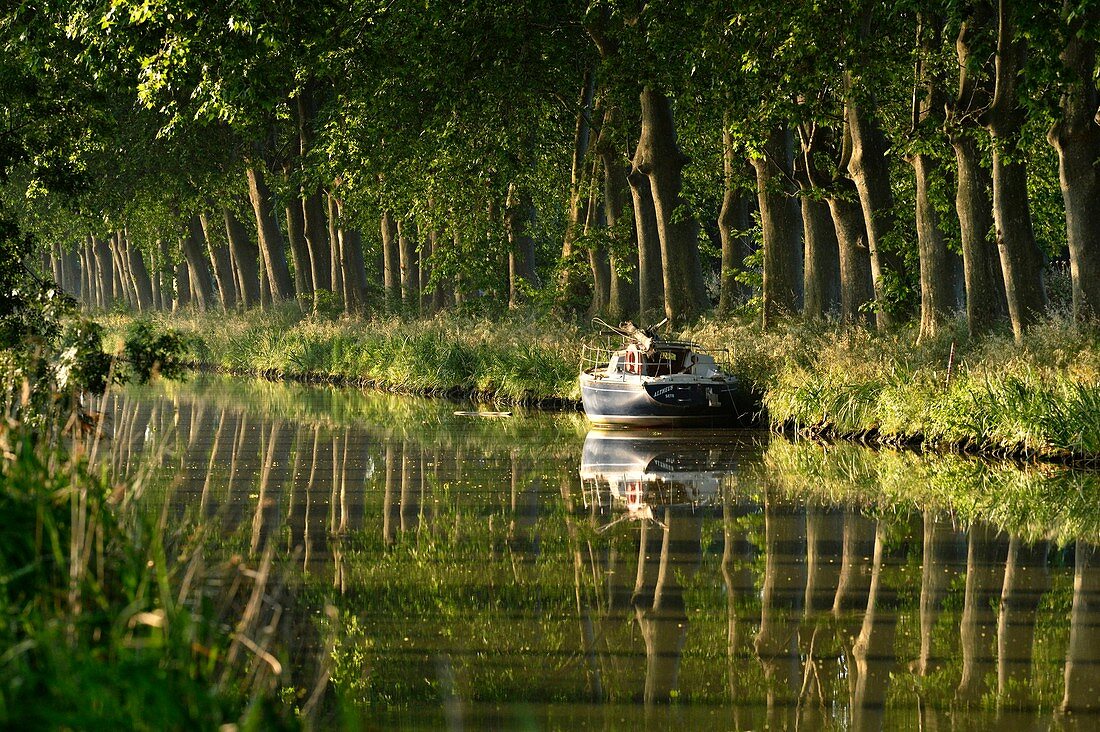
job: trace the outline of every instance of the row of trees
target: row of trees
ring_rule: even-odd
[[[472,298],[556,304],[560,311],[691,320],[711,308],[758,307],[765,325],[785,314],[873,321],[881,329],[916,316],[928,336],[961,306],[974,333],[1008,320],[1018,338],[1047,306],[1043,275],[1049,259],[1069,261],[1074,315],[1088,320],[1100,314],[1100,131],[1096,74],[1100,8],[1087,0],[947,0],[913,3],[784,0],[739,5],[595,0],[586,7],[564,2],[463,3],[356,0],[223,4],[83,1],[16,5],[0,21],[6,127],[0,152],[3,214],[11,229],[36,236],[44,268],[86,303],[102,307],[121,299],[138,308],[250,306],[297,297],[316,306],[340,301],[349,312],[377,307],[427,313]]]

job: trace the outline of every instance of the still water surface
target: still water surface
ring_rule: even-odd
[[[244,577],[276,576],[255,599],[264,609],[248,643],[317,725],[359,728],[652,729],[1095,729],[1100,720],[1100,556],[1095,551],[1097,478],[1051,468],[1035,469],[787,441],[763,432],[596,432],[577,415],[461,416],[466,405],[346,391],[199,377],[188,383],[122,390],[113,399],[110,461],[122,473],[157,464],[141,498],[182,526],[192,521],[206,529],[209,558],[230,559]]]

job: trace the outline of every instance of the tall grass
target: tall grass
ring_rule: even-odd
[[[238,373],[338,381],[422,394],[462,393],[483,396],[503,403],[520,404],[577,399],[576,375],[580,349],[578,329],[553,322],[520,321],[498,324],[476,319],[438,319],[415,321],[390,318],[361,321],[303,317],[292,308],[265,313],[252,312],[233,316],[212,315],[158,316],[192,337],[192,358],[196,362]],[[106,321],[111,333],[119,333],[126,319],[117,316]]]
[[[251,570],[247,561],[234,564],[205,560],[203,533],[196,527],[169,520],[168,510],[150,511],[142,498],[150,474],[117,477],[108,473],[103,425],[76,420],[60,410],[40,415],[31,424],[21,420],[29,388],[5,383],[4,412],[0,425],[0,616],[0,727],[15,729],[214,729],[227,724],[247,729],[293,727],[298,720],[273,704],[281,673],[258,653],[242,652],[242,643],[261,651],[267,642],[261,629],[271,623],[270,607],[251,607],[246,599],[257,594],[277,598],[280,593],[268,574]],[[218,585],[237,589],[215,594]]]
[[[888,442],[921,441],[953,448],[978,449],[1055,457],[1100,458],[1100,330],[1063,316],[1052,316],[1031,329],[1023,345],[1017,346],[1008,331],[970,340],[962,320],[948,324],[937,338],[920,340],[911,328],[881,334],[828,322],[790,321],[766,332],[748,320],[705,320],[674,335],[730,349],[732,371],[762,394],[767,419],[774,425],[794,425],[815,434],[868,437]],[[338,381],[423,394],[466,393],[506,403],[575,402],[579,396],[576,377],[581,342],[590,332],[552,319],[492,321],[470,318],[335,320],[303,315],[295,306],[262,313],[157,315],[192,336],[192,360],[238,373]],[[121,315],[106,320],[109,332],[121,333],[128,321]]]
[[[1008,331],[974,339],[969,338],[962,320],[948,325],[937,338],[919,341],[911,328],[880,335],[863,329],[843,329],[830,324],[792,323],[765,335],[744,324],[703,323],[685,335],[733,348],[735,369],[757,380],[772,425],[792,424],[812,433],[846,437],[872,436],[886,442],[920,441],[949,448],[979,449],[1049,457],[1100,458],[1100,330],[1063,316],[1052,316],[1031,329],[1022,345],[1017,346]]]

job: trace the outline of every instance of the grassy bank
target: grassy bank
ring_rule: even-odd
[[[1100,333],[1066,319],[1053,318],[1035,326],[1022,346],[1015,345],[1007,331],[972,341],[960,325],[949,325],[938,338],[918,343],[913,330],[882,333],[792,322],[765,333],[749,321],[705,321],[678,335],[714,346],[730,347],[734,372],[751,382],[763,396],[764,418],[774,426],[793,426],[812,434],[900,444],[922,443],[942,448],[1061,459],[1092,460],[1100,457]],[[591,331],[555,321],[453,319],[348,321],[304,317],[294,308],[261,314],[157,316],[164,326],[180,329],[190,336],[192,361],[236,373],[333,381],[422,394],[466,394],[513,404],[575,404],[578,397],[576,375],[581,342]],[[121,334],[130,320],[123,315],[104,319],[110,333]]]
[[[393,319],[365,321],[304,318],[296,307],[264,313],[252,312],[242,315],[157,315],[158,324],[180,330],[191,337],[190,354],[194,363],[239,374],[333,382],[425,395],[470,395],[509,404],[571,403],[577,401],[576,375],[579,334],[576,328],[558,323],[519,322],[498,324],[473,319],[412,321]],[[103,319],[110,334],[117,339],[130,321],[125,315]]]

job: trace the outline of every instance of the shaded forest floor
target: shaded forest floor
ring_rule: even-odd
[[[937,338],[918,341],[915,330],[903,329],[884,334],[830,323],[787,322],[765,333],[751,319],[707,319],[677,334],[713,347],[730,348],[732,372],[751,382],[762,398],[761,421],[816,436],[1083,463],[1100,462],[1100,330],[1054,316],[1033,328],[1022,345],[1016,345],[1007,330],[971,340],[962,321],[948,324]],[[489,319],[450,315],[426,319],[333,319],[304,315],[294,306],[265,312],[153,315],[159,326],[178,329],[188,336],[192,364],[238,374],[363,386],[417,394],[463,396],[501,403],[574,408],[579,397],[576,378],[582,342],[599,337],[593,329],[551,319]],[[109,337],[118,338],[135,318],[127,315],[103,316]]]

